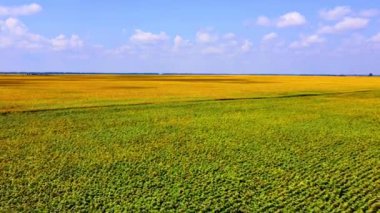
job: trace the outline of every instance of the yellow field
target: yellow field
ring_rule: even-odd
[[[372,77],[318,77],[296,76],[144,76],[114,75],[74,75],[52,76],[38,76],[0,75],[0,112],[5,112],[44,109],[73,107],[96,106],[136,103],[154,103],[172,101],[195,100],[202,100],[224,98],[256,97],[286,95],[296,93],[344,92],[380,89],[380,78]]]
[[[160,76],[92,75],[32,76],[2,75],[0,82],[0,212],[66,212],[97,211],[144,212],[158,211],[163,212],[208,212],[213,210],[220,212],[374,212],[379,209],[380,163],[380,78],[374,77],[237,76]]]

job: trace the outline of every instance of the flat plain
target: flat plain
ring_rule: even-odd
[[[328,212],[379,211],[380,204],[380,77],[252,76],[173,76],[93,75],[61,75],[39,76],[1,75],[0,80],[0,211],[165,211],[177,211],[274,212],[280,210],[293,212],[320,211]]]

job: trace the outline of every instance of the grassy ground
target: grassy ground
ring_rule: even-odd
[[[62,76],[42,77],[4,76],[0,78],[0,211],[28,211],[35,210],[59,211],[100,210],[130,211],[135,210],[219,211],[272,212],[281,209],[292,211],[323,211],[327,212],[356,211],[376,211],[380,205],[380,78],[302,77],[254,77],[234,76],[172,77]]]

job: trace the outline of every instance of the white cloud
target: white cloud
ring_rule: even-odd
[[[207,31],[199,31],[196,36],[197,44],[194,46],[196,50],[200,50],[201,54],[216,54],[223,55],[231,57],[239,54],[240,53],[245,53],[251,51],[253,44],[248,40],[239,38],[238,36],[233,33],[228,33],[220,35],[216,33],[211,33]]]
[[[119,56],[123,55],[127,53],[131,53],[133,52],[133,48],[131,46],[127,45],[123,45],[114,49],[110,49],[105,51],[106,54],[113,55],[119,55]]]
[[[337,23],[334,27],[337,31],[341,31],[352,30],[360,29],[364,28],[368,25],[369,21],[368,19],[360,18],[355,18],[345,17],[342,22]]]
[[[310,46],[314,44],[323,43],[325,42],[325,39],[316,34],[308,36],[302,36],[300,40],[298,41],[293,42],[290,46],[292,48],[305,48]]]
[[[132,40],[127,43],[116,48],[106,50],[106,53],[110,55],[116,55],[123,56],[126,54],[133,56],[137,56],[141,54],[145,54],[149,53],[150,55],[159,53],[162,54],[168,54],[192,55],[218,55],[228,57],[233,57],[237,55],[251,51],[253,45],[249,40],[245,40],[230,32],[229,33],[219,34],[211,30],[213,29],[207,29],[196,32],[196,37],[191,41],[184,38],[180,35],[175,35],[171,41],[166,43],[163,45],[135,45],[134,41]]]
[[[358,18],[346,17],[341,21],[332,26],[324,26],[319,29],[318,33],[323,34],[330,34],[348,31],[362,29],[368,26],[369,20],[365,18]]]
[[[283,15],[276,19],[271,20],[271,19],[265,16],[259,16],[256,21],[256,24],[260,26],[275,26],[279,28],[291,27],[296,26],[300,26],[306,24],[307,22],[306,17],[299,13],[300,12],[292,11],[294,12],[289,12]]]
[[[222,54],[224,53],[224,49],[221,47],[212,46],[204,48],[202,50],[203,55],[204,54]]]
[[[380,10],[375,8],[368,9],[362,10],[357,12],[352,10],[351,7],[347,6],[338,6],[334,8],[329,10],[324,10],[320,11],[320,17],[326,20],[330,21],[339,20],[350,15],[353,16],[353,15],[356,16],[367,18],[375,17],[380,15]]]
[[[79,48],[83,47],[83,43],[84,43],[79,36],[75,35],[71,35],[69,38],[62,34],[55,38],[51,39],[51,43],[53,50],[57,50],[58,51],[62,50]]]
[[[232,57],[237,55],[240,53],[245,53],[251,51],[253,46],[252,42],[248,40],[239,38],[236,34],[230,32],[225,34],[220,35],[216,33],[211,33],[207,31],[198,31],[196,38],[197,42],[194,46],[194,50],[199,51],[203,54],[217,54],[221,55],[222,54],[226,56]]]
[[[1,47],[9,47],[13,46],[15,47],[28,49],[41,47],[45,44],[46,40],[45,38],[40,35],[36,34],[30,33],[27,28],[22,22],[15,18],[6,18],[8,19],[1,21],[0,19],[0,26],[1,32],[0,30],[1,44],[2,42]]]
[[[159,34],[155,34],[150,32],[145,32],[139,29],[136,29],[134,34],[130,37],[130,41],[137,43],[155,43],[168,40],[169,38],[165,32],[160,32]]]
[[[380,33],[379,33],[375,35],[370,38],[370,40],[371,42],[380,43]]]
[[[274,32],[270,33],[269,33],[263,36],[262,41],[268,41],[273,40],[277,38],[278,38],[278,34]]]
[[[11,16],[13,17],[18,16],[22,16],[31,15],[39,12],[43,9],[42,8],[39,4],[33,3],[32,4],[24,5],[13,7],[0,6],[0,16]]]
[[[380,10],[378,9],[366,9],[368,10],[363,10],[359,12],[359,14],[360,16],[369,18],[379,16],[380,14]]]
[[[250,40],[245,40],[242,45],[241,47],[241,51],[244,52],[249,52],[251,51],[253,46],[252,42],[248,41]]]
[[[7,37],[4,37],[0,36],[0,48],[8,47],[12,45],[13,43],[11,39]]]
[[[27,30],[26,26],[17,19],[15,18],[9,18],[2,22],[2,31],[6,32],[13,35],[21,36],[27,33],[28,30]]]
[[[59,35],[58,37],[51,39],[45,37],[41,35],[30,32],[26,26],[17,18],[8,18],[4,20],[0,20],[0,48],[6,48],[10,47],[24,49],[42,49],[51,50],[49,49],[58,50],[62,50],[67,49],[78,48],[83,46],[83,41],[76,35],[72,35],[69,39],[64,35]]]
[[[223,38],[228,40],[232,40],[236,38],[236,35],[233,33],[226,33],[228,34],[224,34],[223,37]]]
[[[182,46],[182,45],[184,41],[184,40],[181,36],[177,35],[176,37],[175,35],[174,42],[174,48],[177,49]]]
[[[218,36],[210,33],[208,32],[202,31],[198,31],[196,34],[196,38],[197,42],[202,43],[209,43],[216,42],[218,40]]]
[[[173,42],[174,42],[174,48],[173,46],[174,51],[178,51],[180,48],[189,46],[190,45],[190,41],[183,39],[181,36],[177,35],[176,35]]]
[[[324,10],[320,11],[320,15],[323,19],[328,20],[337,20],[342,18],[352,13],[352,11],[350,7],[346,6],[338,6],[334,8],[329,10]]]
[[[272,23],[270,19],[268,17],[264,16],[259,16],[256,21],[256,24],[262,26],[270,26]]]
[[[276,24],[276,26],[281,28],[294,26],[298,26],[306,24],[306,19],[303,15],[298,12],[289,12],[280,17]]]

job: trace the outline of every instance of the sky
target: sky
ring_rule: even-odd
[[[33,1],[17,0],[0,0],[0,72],[12,71],[37,72],[115,72],[194,73],[265,74],[380,74],[380,0],[319,0],[311,1],[269,0],[263,1],[241,0],[106,0],[37,0]]]

